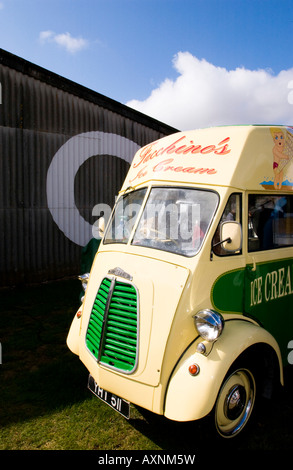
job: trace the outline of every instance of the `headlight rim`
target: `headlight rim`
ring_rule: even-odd
[[[197,312],[193,317],[195,327],[199,335],[202,339],[211,343],[217,341],[222,334],[224,327],[225,322],[223,316],[217,311],[212,309],[206,308],[207,309],[202,309]],[[210,325],[210,331],[206,330],[206,334],[200,327],[199,322],[201,321],[203,325],[208,329]]]
[[[87,273],[82,274],[78,276],[78,279],[81,281],[82,287],[85,293],[89,279],[90,273],[87,272]]]

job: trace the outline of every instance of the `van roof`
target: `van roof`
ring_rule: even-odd
[[[282,126],[250,125],[248,126],[226,126],[192,130],[173,134],[151,143],[141,148],[135,155],[128,173],[123,185],[122,190],[153,181],[165,184],[175,182],[202,184],[212,186],[229,186],[240,189],[257,190],[279,190],[293,190],[293,127]]]

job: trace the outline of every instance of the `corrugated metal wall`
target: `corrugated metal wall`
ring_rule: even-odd
[[[93,207],[98,204],[112,205],[121,186],[134,154],[138,148],[176,130],[126,107],[112,100],[56,75],[0,49],[0,82],[1,86],[0,115],[0,229],[1,233],[0,258],[0,286],[31,283],[57,279],[79,273],[81,250],[92,237],[92,225],[97,218],[92,215]]]

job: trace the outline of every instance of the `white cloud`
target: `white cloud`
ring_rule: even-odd
[[[42,31],[39,36],[41,43],[51,42],[55,43],[64,48],[70,53],[74,53],[80,51],[88,46],[88,41],[81,37],[76,38],[71,36],[69,32],[57,34],[52,31]]]
[[[181,130],[218,125],[235,124],[293,124],[293,107],[291,102],[290,87],[293,77],[293,69],[281,71],[278,75],[274,75],[271,70],[249,70],[242,68],[231,70],[213,65],[205,60],[200,60],[188,52],[180,52],[174,57],[173,65],[179,76],[174,80],[167,79],[151,92],[150,96],[143,101],[131,100],[126,104],[133,108]]]
[[[45,41],[53,40],[54,34],[54,33],[55,32],[47,30],[49,31],[42,31],[39,36],[40,39],[42,43],[47,42]]]

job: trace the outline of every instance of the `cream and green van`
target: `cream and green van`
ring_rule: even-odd
[[[291,368],[290,354],[293,344],[293,128],[262,126],[236,126],[211,128],[177,133],[147,145],[136,153],[105,230],[89,276],[85,281],[85,294],[82,304],[73,321],[67,339],[68,348],[77,354],[89,372],[88,386],[95,394],[128,418],[131,403],[176,421],[192,421],[213,414],[215,427],[222,437],[229,438],[239,434],[249,419],[257,396],[271,396],[273,381],[284,384],[284,367]]]

